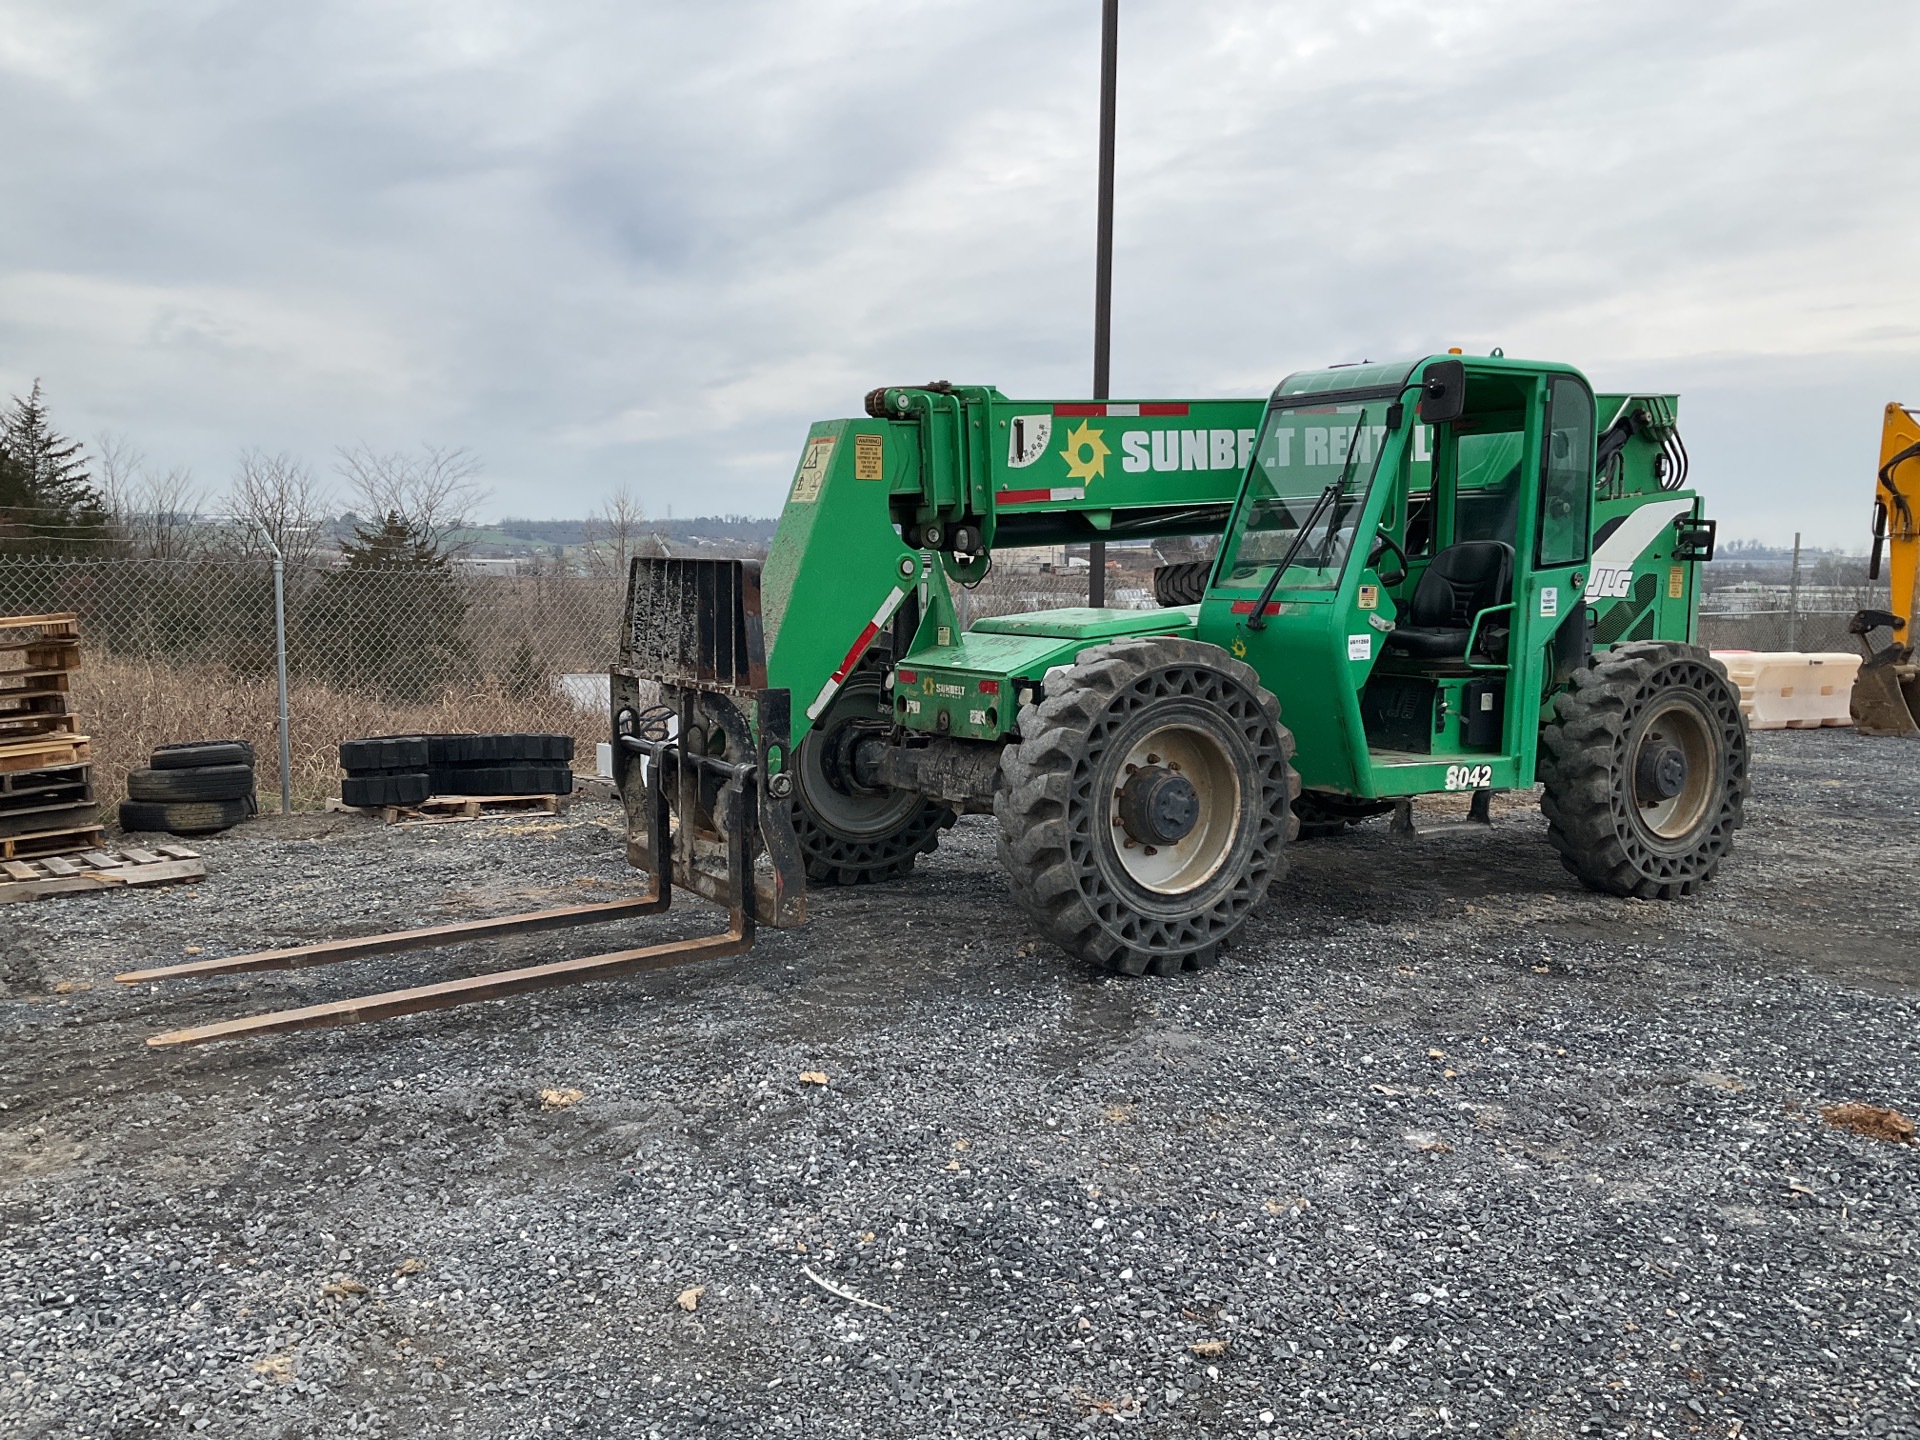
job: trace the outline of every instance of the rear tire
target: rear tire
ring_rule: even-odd
[[[1204,598],[1207,582],[1212,566],[1212,560],[1180,562],[1158,566],[1153,573],[1153,591],[1157,604],[1168,607],[1200,604]]]
[[[849,741],[863,730],[883,731],[886,727],[880,668],[870,665],[858,669],[843,685],[820,722],[794,747],[792,819],[809,881],[830,885],[860,885],[900,879],[910,873],[920,855],[934,853],[942,833],[956,822],[952,808],[909,791],[865,789],[853,781]]]
[[[1699,647],[1672,642],[1645,642],[1615,647],[1575,674],[1570,689],[1554,699],[1554,718],[1541,729],[1542,810],[1549,822],[1549,838],[1566,869],[1591,889],[1617,895],[1669,900],[1692,894],[1714,876],[1742,823],[1748,786],[1749,735],[1736,690],[1722,665]]]
[[[1021,742],[1004,751],[995,808],[1000,827],[999,855],[1015,896],[1047,938],[1069,953],[1123,974],[1169,974],[1210,964],[1286,871],[1285,845],[1296,827],[1290,806],[1300,787],[1291,763],[1294,741],[1254,670],[1211,645],[1165,636],[1122,641],[1085,651],[1070,670],[1049,683],[1047,699],[1020,712]]]

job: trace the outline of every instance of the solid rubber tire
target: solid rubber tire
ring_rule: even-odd
[[[1212,565],[1212,560],[1188,562],[1179,562],[1158,566],[1154,569],[1152,582],[1155,599],[1159,605],[1171,607],[1198,604],[1203,600]]]
[[[907,810],[894,828],[879,834],[856,836],[836,827],[807,803],[804,786],[796,783],[791,804],[792,821],[808,879],[816,884],[846,886],[880,883],[906,877],[913,869],[919,856],[936,851],[942,833],[953,826],[957,818],[954,809],[930,798]],[[857,670],[843,688],[872,686],[878,695],[880,669],[878,665],[866,665]],[[818,746],[829,742],[824,731],[811,730],[800,740],[800,746]],[[796,753],[792,768],[796,769],[808,759]]]
[[[1004,751],[995,808],[1000,830],[998,853],[1016,898],[1045,937],[1069,953],[1123,974],[1168,973],[1211,964],[1287,870],[1286,844],[1296,830],[1291,804],[1299,789],[1292,734],[1280,723],[1279,701],[1260,685],[1256,671],[1214,646],[1172,637],[1142,637],[1089,649],[1065,674],[1050,682],[1045,700],[1020,711],[1021,741]],[[1100,852],[1114,834],[1093,794],[1106,756],[1151,715],[1210,717],[1220,735],[1242,737],[1246,748],[1233,754],[1244,804],[1231,855],[1187,897],[1155,899],[1115,881]]]
[[[127,798],[138,802],[171,803],[217,801],[243,798],[255,790],[254,768],[243,763],[176,769],[137,769],[128,773],[126,785]]]
[[[1544,786],[1541,807],[1549,822],[1548,837],[1566,869],[1592,890],[1624,896],[1668,900],[1690,895],[1712,878],[1732,848],[1750,785],[1748,731],[1738,694],[1723,665],[1702,648],[1677,642],[1651,641],[1618,646],[1599,655],[1573,676],[1570,688],[1555,697],[1552,718],[1541,728],[1539,773]],[[1680,846],[1653,843],[1634,820],[1633,778],[1626,763],[1636,721],[1678,691],[1706,713],[1717,748],[1720,783],[1699,823]]]
[[[571,792],[574,776],[567,766],[541,765],[435,767],[428,772],[432,795],[447,796],[563,795]]]
[[[426,762],[430,767],[484,765],[491,767],[567,763],[574,758],[575,740],[571,734],[538,732],[503,732],[487,734],[428,735]]]
[[[234,827],[255,812],[251,796],[246,798],[206,802],[162,804],[129,800],[121,802],[119,809],[119,824],[124,831],[162,832],[185,835],[213,833]]]
[[[211,741],[178,742],[160,746],[151,754],[150,765],[153,769],[164,770],[231,765],[253,765],[256,758],[254,747],[246,740],[217,740]]]
[[[427,773],[422,771],[366,776],[347,775],[341,781],[341,799],[344,804],[357,807],[418,804],[428,798],[432,792]]]
[[[393,771],[422,770],[428,765],[428,737],[421,735],[402,735],[359,738],[341,742],[338,751],[341,768],[350,774],[363,771]]]

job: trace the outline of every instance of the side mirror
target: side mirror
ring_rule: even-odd
[[[1450,422],[1457,419],[1464,413],[1465,383],[1464,363],[1459,359],[1433,362],[1426,368],[1418,410],[1421,421],[1430,425]]]

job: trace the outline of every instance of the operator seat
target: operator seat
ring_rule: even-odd
[[[1405,620],[1386,636],[1386,650],[1419,659],[1464,659],[1471,626],[1478,611],[1510,601],[1514,549],[1504,542],[1483,540],[1452,544],[1434,557],[1414,591]],[[1508,627],[1490,622],[1482,627],[1483,646],[1489,654],[1503,655]]]

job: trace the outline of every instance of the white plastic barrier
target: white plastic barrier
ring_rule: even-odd
[[[1730,677],[1740,689],[1742,709],[1753,729],[1811,728],[1851,725],[1850,695],[1862,657],[1842,652],[1758,652],[1731,650],[1711,652],[1726,666]]]

